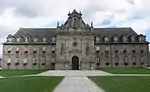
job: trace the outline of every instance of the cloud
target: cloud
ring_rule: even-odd
[[[5,41],[7,35],[9,34],[13,34],[21,27],[56,27],[57,20],[61,22],[59,23],[63,23],[66,21],[68,12],[74,10],[72,9],[77,9],[77,10],[82,12],[83,14],[83,19],[84,19],[86,23],[90,23],[92,20],[95,27],[130,27],[134,29],[137,33],[141,33],[146,34],[150,29],[149,25],[150,17],[150,1],[148,0],[93,0],[95,1],[89,0],[38,0],[12,0],[14,1],[6,0],[0,0],[0,33],[1,31],[0,37],[0,41],[1,43]],[[150,35],[149,33],[148,38]]]

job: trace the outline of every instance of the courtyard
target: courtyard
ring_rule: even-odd
[[[149,69],[141,68],[105,68],[107,69],[95,70],[1,70],[0,73],[0,82],[2,85],[0,86],[0,90],[3,92],[52,92],[89,92],[87,91],[94,92],[143,92],[147,92],[150,88],[150,71]]]

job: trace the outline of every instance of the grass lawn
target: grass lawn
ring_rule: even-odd
[[[117,76],[106,76],[108,77],[104,76],[106,77],[102,76],[104,77],[100,76],[102,77],[90,77],[96,84],[102,88],[107,92],[149,92],[150,90],[150,77],[145,77],[147,76],[143,77],[125,77],[121,76],[123,77]]]
[[[41,70],[0,70],[0,76],[8,77],[9,76],[13,76],[24,75],[35,74],[40,73],[48,70],[43,70],[45,69]]]
[[[104,69],[99,69],[110,73],[117,74],[150,74],[150,69],[142,68],[102,68]]]
[[[47,77],[45,76],[39,77],[35,76],[37,77],[30,77],[14,78],[4,78],[0,79],[0,92],[52,92],[52,89],[53,91],[55,87],[59,84],[63,77]]]

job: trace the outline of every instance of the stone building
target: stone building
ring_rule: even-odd
[[[144,67],[149,65],[148,58],[148,50],[149,52],[148,44],[149,44],[146,40],[146,36],[142,35],[143,34],[138,35],[133,29],[129,28],[93,28],[93,24],[86,24],[82,19],[82,14],[74,10],[73,12],[68,14],[68,19],[64,24],[60,25],[58,23],[56,28],[21,28],[13,35],[8,35],[7,42],[3,43],[3,61],[2,65],[3,69],[60,69],[75,70],[82,69],[93,69],[109,67]]]

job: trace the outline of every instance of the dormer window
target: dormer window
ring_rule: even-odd
[[[12,38],[8,38],[7,40],[8,42],[12,42]]]
[[[33,41],[36,42],[37,42],[37,38],[34,38]]]
[[[142,42],[142,37],[139,37],[139,42]]]
[[[45,42],[46,42],[46,38],[43,38],[42,41]]]
[[[17,38],[16,41],[19,42],[20,40],[20,38]]]
[[[98,37],[96,37],[96,42],[99,42],[100,40],[100,38]]]
[[[133,42],[135,41],[135,37],[133,35],[131,38],[132,43]]]
[[[28,38],[26,36],[25,38],[25,42],[28,42]]]
[[[123,36],[123,42],[126,42],[127,41],[127,37]]]
[[[114,41],[118,41],[118,38],[116,37],[114,37]]]
[[[110,38],[106,37],[104,39],[106,43],[109,39]]]

